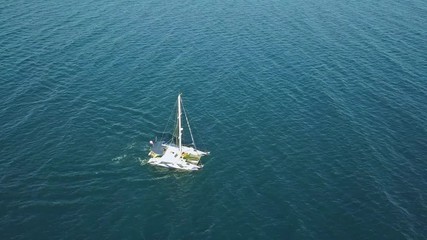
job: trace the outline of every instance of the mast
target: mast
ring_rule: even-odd
[[[177,116],[178,120],[178,142],[180,156],[182,153],[182,133],[183,127],[182,129],[181,114],[181,94],[179,94],[178,97],[178,112]]]

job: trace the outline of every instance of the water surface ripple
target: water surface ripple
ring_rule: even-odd
[[[388,239],[427,239],[427,205],[427,84],[427,34],[426,27],[427,3],[421,0],[407,1],[310,1],[151,1],[76,1],[17,1],[5,1],[0,8],[0,239]],[[212,153],[204,162],[204,169],[196,173],[185,173],[155,168],[146,164],[149,140],[164,130],[178,92],[182,92],[198,145]]]

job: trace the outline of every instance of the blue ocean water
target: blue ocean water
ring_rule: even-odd
[[[427,239],[427,2],[419,0],[339,1],[327,0],[275,1],[249,0],[223,1],[104,0],[100,1],[6,0],[0,6],[0,239]],[[202,171],[189,173],[159,169],[146,164],[149,142],[163,131],[180,91],[199,146],[211,152]]]

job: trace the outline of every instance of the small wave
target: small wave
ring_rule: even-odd
[[[126,149],[133,149],[135,147],[136,143],[134,141],[133,143],[129,143],[126,147]]]
[[[140,161],[141,166],[143,166],[147,164],[148,163],[148,159],[146,159],[138,158],[139,163]]]
[[[114,162],[119,162],[126,158],[127,156],[127,154],[123,154],[123,155],[115,157],[111,160]]]

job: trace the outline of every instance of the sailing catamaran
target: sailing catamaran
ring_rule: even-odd
[[[201,157],[209,154],[209,152],[204,152],[196,149],[194,140],[187,116],[185,110],[184,113],[185,117],[192,142],[191,146],[184,146],[182,143],[183,132],[182,121],[181,116],[183,107],[182,103],[181,94],[179,93],[177,101],[177,121],[176,128],[177,136],[174,136],[171,140],[167,142],[163,141],[150,141],[151,146],[151,150],[148,155],[151,157],[148,161],[149,164],[168,168],[172,168],[176,169],[193,171],[201,169],[204,166],[199,164]]]

